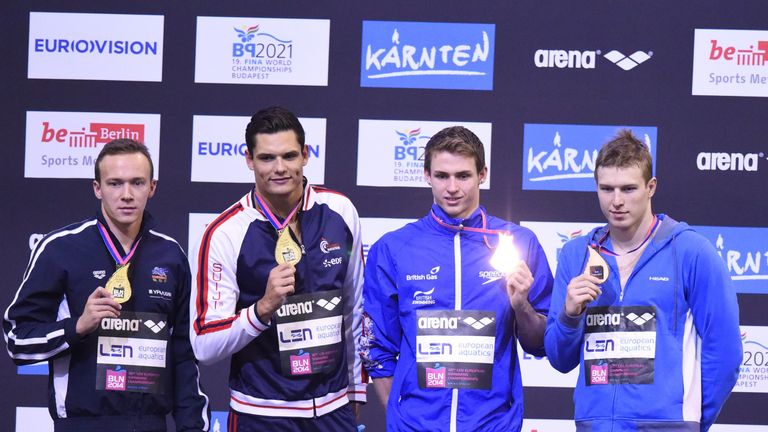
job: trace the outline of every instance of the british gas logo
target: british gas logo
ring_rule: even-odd
[[[536,190],[595,191],[594,176],[595,164],[600,147],[614,136],[620,129],[628,128],[647,145],[652,155],[656,153],[657,128],[653,127],[552,124],[524,124],[523,189]]]
[[[718,227],[698,226],[695,230],[705,236],[714,246],[718,254],[722,259],[731,277],[736,293],[768,293],[768,287],[766,283],[768,279],[768,228],[726,227]]]
[[[491,24],[363,21],[361,64],[361,87],[390,87],[493,90],[493,69],[495,25]]]

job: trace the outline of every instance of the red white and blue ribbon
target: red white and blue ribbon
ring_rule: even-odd
[[[99,232],[108,250],[119,267],[126,265],[130,261],[136,250],[141,238],[136,241],[131,249],[124,257],[120,255],[120,250],[116,247],[103,224],[99,221],[98,226]]]
[[[278,232],[287,226],[290,222],[295,214],[301,206],[302,202],[300,201],[286,217],[282,222],[272,213],[265,201],[254,191],[253,194],[256,202],[259,208],[266,218],[271,224]]]

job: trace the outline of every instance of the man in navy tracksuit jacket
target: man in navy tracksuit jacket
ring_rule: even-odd
[[[354,431],[357,402],[364,402],[366,381],[354,343],[362,331],[361,316],[363,262],[359,220],[355,208],[347,198],[334,191],[306,184],[302,170],[309,157],[304,142],[304,131],[296,116],[283,108],[273,107],[256,112],[246,129],[247,163],[255,176],[255,187],[206,227],[200,249],[196,289],[190,305],[193,324],[192,343],[201,362],[211,363],[231,357],[229,432],[243,432],[269,430],[292,431]]]
[[[706,431],[712,425],[736,381],[742,354],[736,296],[724,264],[711,244],[687,225],[662,214],[654,215],[651,209],[651,199],[656,189],[656,179],[652,177],[652,159],[647,147],[628,131],[623,132],[603,147],[597,157],[595,174],[600,204],[608,224],[566,244],[560,255],[545,339],[547,357],[556,369],[566,372],[578,366],[580,374],[574,394],[577,431]]]
[[[542,249],[534,234],[527,229],[489,215],[479,203],[479,187],[487,176],[483,145],[474,133],[463,127],[451,127],[440,131],[429,140],[425,152],[425,176],[432,189],[435,203],[425,217],[383,237],[371,247],[367,260],[364,291],[365,320],[361,354],[377,391],[387,405],[387,431],[520,431],[523,413],[523,393],[516,347],[518,338],[525,351],[543,356],[543,335],[552,287],[552,276]],[[510,257],[507,268],[495,269],[490,262],[496,250],[501,251],[499,233],[511,234],[520,261]]]
[[[196,362],[189,340],[188,308],[191,274],[185,254],[173,239],[154,230],[154,221],[144,209],[156,186],[150,157],[144,145],[131,140],[115,140],[105,145],[97,159],[94,191],[102,206],[96,217],[54,231],[38,243],[33,251],[21,285],[4,316],[3,325],[9,354],[18,365],[49,361],[49,409],[57,432],[89,432],[166,431],[166,414],[173,412],[177,431],[207,431],[209,422],[208,401],[200,389]],[[109,293],[110,283],[121,268],[129,282]]]

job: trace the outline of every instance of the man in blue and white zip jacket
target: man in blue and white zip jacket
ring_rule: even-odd
[[[190,307],[193,318],[192,342],[198,358],[205,364],[231,358],[228,432],[275,431],[354,431],[358,403],[365,402],[367,381],[354,343],[361,333],[363,264],[360,225],[357,212],[349,199],[335,191],[307,184],[302,171],[308,160],[304,129],[294,114],[284,108],[269,107],[254,114],[246,129],[246,163],[254,173],[255,187],[207,226],[200,247],[197,284]]]
[[[545,338],[546,351],[551,364],[561,372],[567,372],[578,366],[580,372],[574,395],[576,431],[706,431],[712,425],[736,381],[742,356],[736,295],[724,264],[710,243],[686,224],[652,212],[651,202],[658,181],[652,177],[652,159],[647,147],[625,129],[601,149],[597,157],[595,175],[600,206],[608,224],[566,244],[560,254]]]
[[[424,218],[380,238],[369,251],[364,286],[364,328],[361,355],[377,392],[387,405],[387,431],[520,431],[523,413],[523,395],[516,346],[518,338],[525,351],[535,355],[543,355],[543,335],[552,287],[552,276],[542,249],[534,234],[527,229],[489,215],[479,203],[480,185],[488,175],[482,143],[475,134],[462,126],[445,128],[430,139],[425,150],[425,176],[432,189],[435,204]],[[500,240],[499,233],[511,234],[520,258],[506,273],[494,269],[490,262]]]
[[[20,287],[4,315],[3,326],[10,356],[18,365],[48,361],[49,385],[48,404],[56,432],[166,432],[166,414],[173,413],[177,432],[209,431],[208,399],[200,388],[197,364],[189,340],[189,301],[191,277],[186,255],[175,240],[154,230],[154,221],[145,209],[156,188],[150,155],[143,144],[127,139],[118,139],[105,144],[96,160],[93,187],[102,207],[95,217],[57,230],[47,235],[34,248]]]

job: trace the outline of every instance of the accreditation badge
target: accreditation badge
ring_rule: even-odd
[[[657,335],[655,306],[628,306],[614,307],[589,307],[586,311],[584,351],[583,352],[585,385],[616,384],[652,384],[654,380],[656,341]]]
[[[125,303],[131,298],[132,292],[131,285],[128,276],[129,263],[123,265],[119,265],[116,270],[107,281],[105,288],[118,303]]]
[[[292,377],[327,373],[338,369],[343,353],[343,306],[341,289],[289,296],[287,300],[276,313],[276,326],[281,363],[282,375]]]
[[[165,390],[165,385],[171,378],[168,374],[167,362],[168,354],[169,326],[166,314],[123,311],[118,318],[103,318],[97,331],[98,338],[96,358],[96,390],[133,392],[163,394]]]
[[[493,363],[495,351],[496,315],[494,311],[417,310],[416,356],[418,380],[420,388],[455,388],[490,389],[492,384]]]

